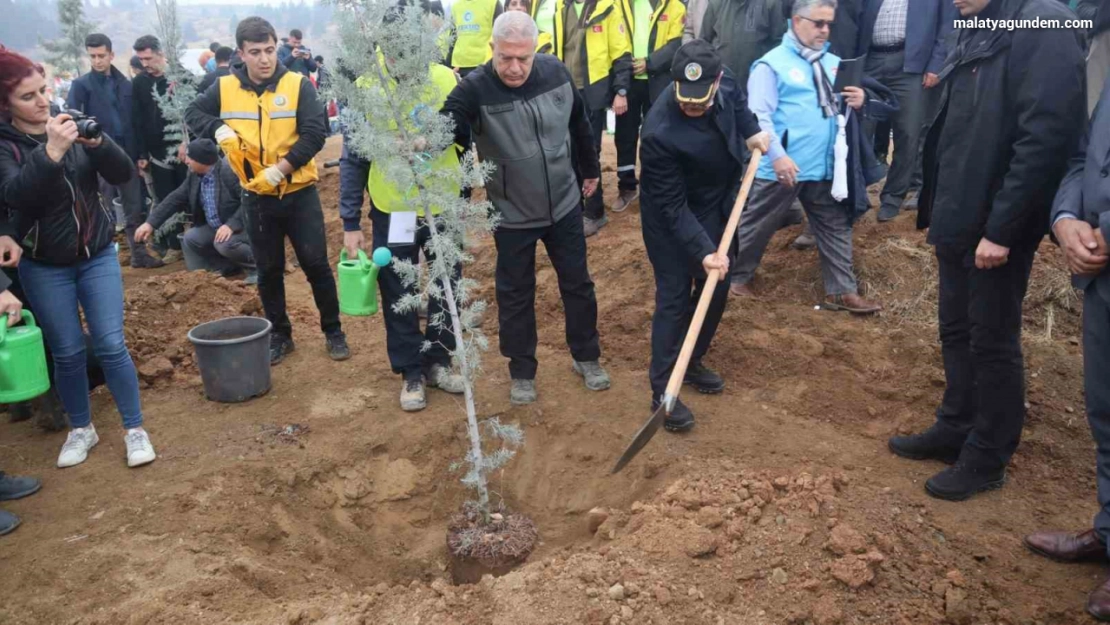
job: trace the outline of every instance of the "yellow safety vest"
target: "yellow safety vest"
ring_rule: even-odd
[[[403,194],[392,181],[388,180],[376,162],[372,162],[369,174],[367,189],[374,207],[380,211],[387,213],[416,210],[422,217],[424,210],[414,201],[418,196],[419,190],[413,187]],[[441,110],[448,96],[457,84],[457,77],[451,69],[438,63],[430,65],[431,84],[419,102],[413,106],[402,107],[408,120],[412,121],[411,112],[422,105],[436,111]],[[430,162],[429,167],[438,170],[459,167],[458,146],[452,144]],[[443,184],[444,188],[435,190],[456,197],[461,189],[457,182],[447,182],[433,177],[429,184]],[[358,87],[369,88],[376,86],[377,81],[364,77],[357,80]],[[432,206],[433,214],[438,214],[443,209],[438,206]],[[408,129],[411,132],[419,132],[413,123]],[[389,126],[392,130],[397,128],[395,122],[390,122]]]
[[[289,71],[281,77],[273,91],[267,89],[260,95],[242,86],[239,77],[232,75],[219,78],[221,110],[220,119],[236,132],[241,142],[241,153],[229,153],[229,159],[241,160],[241,163],[231,163],[239,175],[244,189],[262,195],[282,196],[314,184],[319,178],[314,159],[292,173],[276,189],[265,183],[251,185],[252,181],[266,168],[275,165],[286,155],[299,138],[296,120],[301,84],[305,77],[298,73]]]
[[[651,17],[648,27],[655,36],[649,39],[649,54],[663,47],[672,40],[682,37],[687,13],[686,5],[680,0],[658,0]],[[621,6],[630,35],[634,34],[636,26],[631,0],[621,0]]]
[[[622,8],[618,8],[613,0],[598,0],[583,26],[586,30],[585,43],[588,69],[587,86],[608,79],[615,61],[625,55],[631,55],[632,51],[631,37],[626,27]],[[575,0],[557,0],[555,15],[554,54],[561,60],[565,61],[565,52],[564,48],[566,44],[564,19],[567,3]]]
[[[554,54],[553,50],[552,37],[550,33],[540,32],[538,38],[536,49],[536,53],[541,53]],[[485,62],[492,60],[492,45],[487,48],[487,53]]]
[[[492,28],[498,0],[457,0],[451,4],[450,10],[456,33],[456,38],[450,64],[457,68],[470,68],[480,66],[486,57],[492,35]]]

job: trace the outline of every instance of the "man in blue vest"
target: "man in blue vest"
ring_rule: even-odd
[[[852,109],[861,110],[868,96],[860,87],[847,87],[842,94],[834,94],[832,87],[840,58],[827,52],[829,35],[835,18],[836,0],[796,0],[788,29],[780,45],[753,64],[748,81],[749,106],[759,119],[761,127],[772,135],[768,156],[761,162],[739,231],[739,258],[732,280],[732,292],[741,296],[753,296],[750,283],[768,244],[794,199],[800,200],[807,214],[820,254],[825,293],[824,309],[871,315],[882,307],[859,296],[852,265],[852,230],[854,211],[833,197],[834,149],[841,96]]]

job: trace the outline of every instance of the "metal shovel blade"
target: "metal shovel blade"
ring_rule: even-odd
[[[622,470],[646,445],[653,437],[666,419],[668,403],[664,400],[659,407],[644,424],[611,470],[611,474],[615,474]]]

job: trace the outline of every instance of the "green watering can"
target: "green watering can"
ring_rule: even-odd
[[[32,312],[23,309],[22,316],[25,325],[12,328],[7,327],[6,319],[0,314],[0,404],[9,404],[23,402],[43,394],[50,389],[50,381],[47,368],[43,338],[41,329],[36,326]]]
[[[372,260],[360,249],[357,260],[349,260],[345,249],[340,252],[340,261],[337,267],[340,310],[343,314],[354,316],[371,316],[378,312],[377,281],[380,270],[391,262],[392,254],[388,248],[382,247],[374,251]]]

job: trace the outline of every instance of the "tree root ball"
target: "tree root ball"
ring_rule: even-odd
[[[452,577],[455,584],[473,584],[479,582],[484,575],[489,574],[498,577],[507,574],[525,561],[534,549],[538,541],[538,534],[534,521],[522,515],[511,513],[492,514],[489,524],[483,524],[475,514],[457,514],[448,525],[447,542]]]

